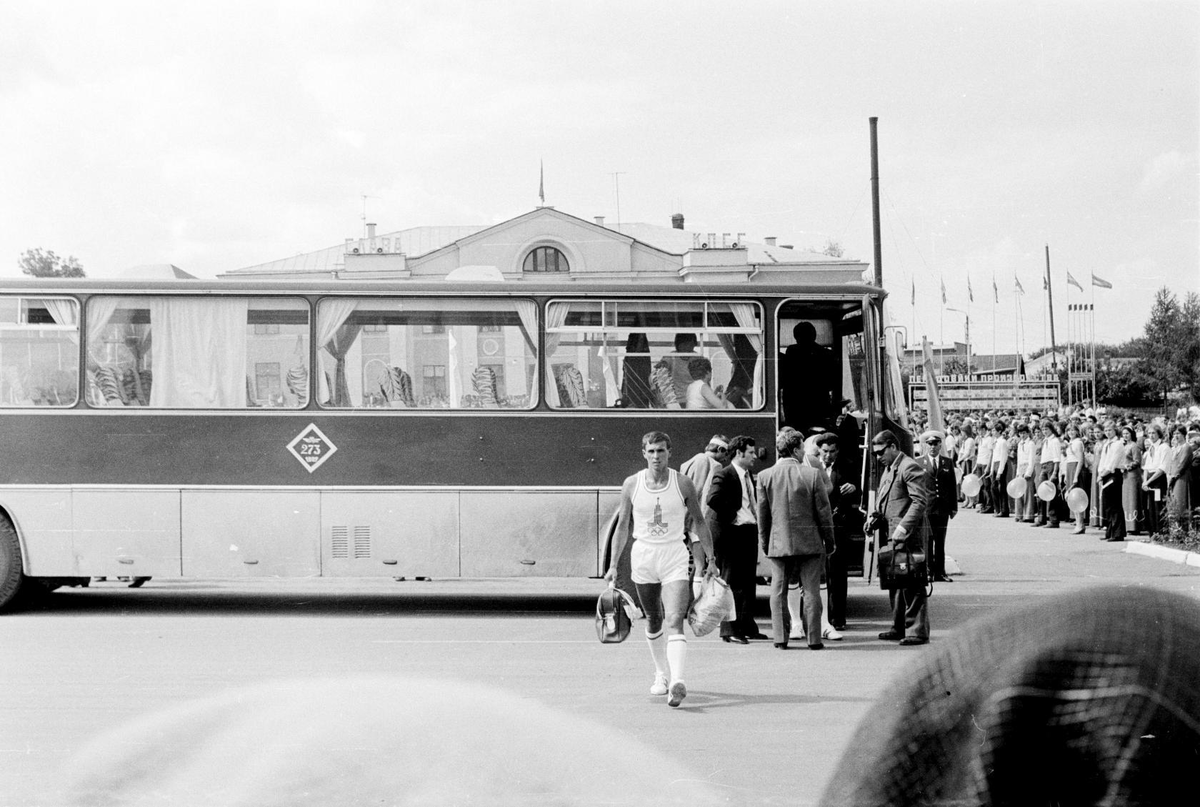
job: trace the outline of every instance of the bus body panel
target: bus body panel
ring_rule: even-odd
[[[334,490],[321,492],[321,544],[323,575],[342,577],[373,577],[377,576],[450,578],[460,576],[459,549],[459,493],[455,491]]]
[[[72,499],[76,572],[89,575],[144,577],[182,577],[181,555],[180,492],[175,490],[115,489],[75,490]]]
[[[465,577],[553,576],[558,577],[583,577],[596,575],[597,540],[599,515],[596,492],[466,491],[460,494],[462,503],[461,574]]]
[[[43,488],[11,488],[0,490],[0,508],[9,515],[21,541],[26,574],[42,576],[71,575],[76,568],[72,491],[67,486]]]
[[[321,575],[320,526],[321,503],[318,491],[187,489],[181,491],[182,575],[189,577],[311,577]]]
[[[0,471],[0,488],[7,485],[130,486],[137,485],[283,487],[614,487],[642,466],[639,443],[646,432],[663,429],[672,437],[672,463],[675,467],[704,447],[713,432],[750,435],[773,456],[775,420],[773,412],[724,415],[604,412],[575,415],[539,413],[446,416],[383,410],[368,415],[327,413],[307,410],[266,416],[202,412],[191,414],[142,413],[123,415],[79,411],[63,413],[21,412],[20,428],[1,428],[12,412],[0,412],[0,456],[7,458]],[[315,424],[336,448],[312,473],[287,447],[311,424]],[[42,456],[54,456],[54,462],[38,462]]]

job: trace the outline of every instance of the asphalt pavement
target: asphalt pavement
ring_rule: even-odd
[[[602,581],[524,578],[503,580],[391,581],[340,580],[152,581],[135,590],[114,582],[57,593],[43,609],[0,617],[0,805],[56,805],[65,767],[84,742],[136,716],[237,687],[297,677],[392,676],[433,680],[446,687],[483,684],[602,725],[617,736],[661,748],[730,804],[814,804],[847,748],[855,728],[895,675],[930,647],[901,647],[875,638],[889,623],[886,593],[864,580],[851,580],[846,638],[817,653],[800,646],[781,652],[766,640],[744,646],[721,643],[715,635],[689,639],[688,697],[677,710],[647,693],[654,672],[638,624],[625,644],[603,645],[596,641],[591,616]],[[1006,606],[1086,586],[1154,586],[1200,597],[1200,569],[1124,552],[1123,545],[1098,541],[1095,529],[1082,536],[967,511],[951,522],[947,551],[962,570],[951,584],[937,584],[930,605],[933,644]],[[757,621],[769,633],[766,588],[760,586]]]

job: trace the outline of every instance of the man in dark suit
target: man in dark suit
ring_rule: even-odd
[[[835,550],[827,558],[826,570],[828,619],[832,627],[838,631],[845,629],[848,580],[848,562],[854,549],[854,536],[862,536],[862,514],[858,507],[861,495],[858,485],[858,476],[849,465],[841,460],[841,441],[838,435],[824,434],[817,438],[821,460],[830,479],[829,497],[833,515]]]
[[[929,494],[927,484],[927,474],[921,465],[901,451],[896,435],[886,429],[873,436],[871,452],[884,468],[879,484],[877,506],[868,523],[870,529],[883,529],[894,550],[908,549],[913,552],[927,552]],[[915,580],[904,587],[889,591],[893,613],[893,627],[879,635],[880,640],[900,640],[901,645],[919,645],[929,642],[929,624],[924,580]]]
[[[941,453],[945,434],[938,430],[930,430],[921,435],[921,441],[926,445],[926,451],[919,461],[928,474],[929,500],[928,518],[930,527],[930,549],[928,557],[930,573],[937,582],[953,582],[945,572],[945,543],[949,520],[956,516],[958,507],[958,485],[953,462]],[[1007,491],[1002,495],[1007,496]]]
[[[730,464],[711,473],[706,501],[705,517],[713,540],[714,551],[721,576],[729,585],[733,593],[737,620],[721,622],[720,632],[723,642],[745,644],[751,639],[766,639],[753,619],[755,597],[758,535],[755,481],[751,472],[758,459],[753,438],[739,435],[729,442]]]
[[[826,487],[819,470],[804,462],[804,436],[793,429],[785,427],[778,435],[776,445],[779,461],[759,476],[757,487],[758,539],[772,568],[770,603],[775,647],[786,650],[789,634],[787,596],[789,582],[798,578],[804,591],[806,633],[810,649],[822,649],[820,582],[826,556],[834,549],[833,516]]]

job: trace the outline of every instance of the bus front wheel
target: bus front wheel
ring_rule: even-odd
[[[19,540],[11,521],[5,516],[0,515],[0,612],[11,611],[18,599],[25,580],[22,567],[22,558]]]

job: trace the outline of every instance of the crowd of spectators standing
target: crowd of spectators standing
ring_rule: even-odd
[[[1088,527],[1102,530],[1101,538],[1117,542],[1129,535],[1168,533],[1174,525],[1185,531],[1200,524],[1200,408],[1178,411],[1174,417],[1144,417],[1114,409],[1071,406],[1034,414],[1010,409],[949,414],[942,453],[954,461],[962,479],[974,473],[981,483],[977,495],[964,497],[963,506],[999,517],[1007,517],[1039,527],[1057,528],[1064,522],[1073,526],[1075,535],[1085,533]],[[917,437],[927,429],[925,418],[919,412],[911,425],[917,452],[927,448]]]

